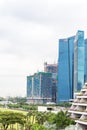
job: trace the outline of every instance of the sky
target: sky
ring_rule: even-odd
[[[10,96],[14,97],[15,96],[26,96],[27,76],[39,71],[43,71],[44,67],[44,62],[53,63],[57,63],[58,59],[58,40],[62,38],[66,38],[72,36],[76,34],[77,30],[84,30],[85,34],[85,37],[87,37],[87,0],[0,0],[0,96],[6,97]]]

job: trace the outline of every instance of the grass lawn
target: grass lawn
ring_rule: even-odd
[[[5,108],[0,108],[0,111],[10,111],[14,112],[23,113],[25,116],[28,112],[20,110],[16,110]]]

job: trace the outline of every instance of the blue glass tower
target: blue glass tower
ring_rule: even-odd
[[[69,37],[71,38],[64,39],[60,39],[59,42],[59,53],[58,68],[58,93],[57,102],[61,102],[68,101],[68,100],[73,98],[73,92],[72,94],[73,90],[73,52],[74,46],[73,41],[74,43],[74,37]]]
[[[78,31],[75,37],[74,46],[74,91],[78,91],[81,90],[82,87],[84,83],[84,76],[85,74],[84,73],[85,69],[84,71],[85,59],[85,54],[84,49],[85,51],[84,44],[84,31]]]
[[[73,99],[74,93],[76,91],[80,90],[82,87],[84,83],[84,57],[85,59],[84,52],[84,32],[82,31],[78,31],[76,35],[76,36],[71,37],[66,39],[60,39],[59,42],[59,51],[58,68],[58,88],[57,103],[59,102],[70,101],[68,100]]]
[[[85,79],[84,79],[86,83],[87,81],[87,39],[85,39]]]

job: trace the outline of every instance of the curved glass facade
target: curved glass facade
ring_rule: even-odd
[[[56,102],[61,102],[68,101],[68,100],[73,98],[73,92],[72,94],[73,90],[73,47],[74,37],[70,37],[72,38],[64,39],[60,39],[59,42],[59,53],[58,68],[58,101]]]
[[[59,51],[58,68],[58,89],[57,102],[61,102],[68,101],[71,99],[73,99],[74,93],[76,91],[80,90],[82,87],[84,83],[84,66],[85,62],[83,61],[85,61],[84,48],[84,32],[82,31],[78,31],[76,35],[72,37],[66,38],[68,39],[60,39],[59,42]]]
[[[84,32],[82,31],[78,31],[75,38],[74,47],[74,90],[77,91],[81,90],[82,87],[84,83],[84,70],[85,61],[85,57],[84,53],[85,55],[84,50]]]
[[[87,82],[87,39],[85,39],[85,82]]]

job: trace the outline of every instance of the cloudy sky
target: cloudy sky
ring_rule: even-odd
[[[43,71],[43,65],[46,60],[49,63],[56,63],[58,58],[58,39],[68,37],[76,34],[77,30],[84,30],[85,32],[85,37],[87,37],[87,0],[0,0],[0,96],[26,96],[26,76],[38,71]]]

